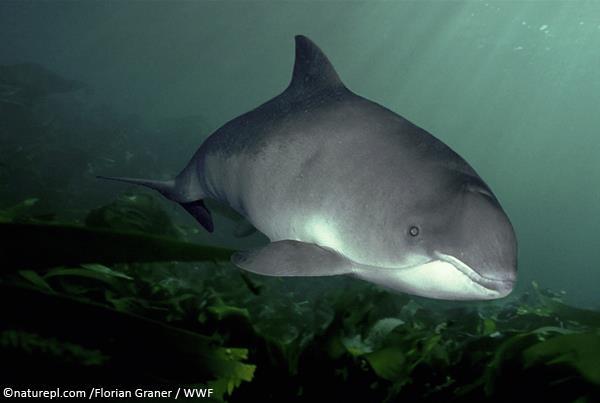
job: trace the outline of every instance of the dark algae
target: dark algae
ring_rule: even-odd
[[[68,378],[70,384],[132,385],[145,384],[207,385],[216,389],[214,400],[247,401],[267,398],[280,401],[313,401],[323,399],[359,399],[363,401],[503,401],[528,397],[550,401],[594,401],[600,390],[600,313],[566,305],[559,294],[532,284],[527,291],[495,303],[461,304],[448,308],[437,302],[390,293],[355,281],[310,300],[274,280],[239,271],[225,263],[231,251],[139,232],[139,226],[152,227],[152,220],[163,216],[144,214],[148,201],[143,198],[129,232],[122,227],[101,229],[55,221],[48,223],[27,215],[27,208],[6,208],[1,215],[3,273],[0,288],[2,370],[5,382],[59,384]],[[117,216],[123,207],[115,201],[101,208],[105,215]]]

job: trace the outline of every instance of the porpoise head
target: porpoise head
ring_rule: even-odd
[[[409,205],[404,204],[400,216],[388,217],[392,223],[384,235],[394,242],[386,242],[388,248],[393,248],[387,256],[393,256],[396,251],[402,250],[402,257],[397,264],[362,269],[358,268],[358,277],[400,291],[431,298],[455,300],[482,300],[502,298],[512,291],[516,279],[517,257],[516,237],[512,225],[493,193],[478,176],[453,172],[445,174],[437,180],[431,180],[425,185],[415,187]]]

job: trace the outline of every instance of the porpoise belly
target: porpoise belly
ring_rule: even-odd
[[[331,212],[326,202],[327,198],[321,183],[310,180],[311,172],[307,172],[307,167],[316,152],[305,148],[300,152],[290,144],[269,144],[256,153],[234,153],[230,154],[206,152],[202,169],[205,180],[205,191],[209,197],[228,205],[242,215],[272,241],[291,239],[307,242],[312,242],[306,223],[313,216],[331,216]]]

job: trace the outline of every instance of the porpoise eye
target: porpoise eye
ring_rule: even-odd
[[[411,226],[409,229],[409,234],[414,237],[418,236],[420,231],[419,232],[419,228],[416,226]]]

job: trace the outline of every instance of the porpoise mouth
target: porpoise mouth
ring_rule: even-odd
[[[398,291],[430,298],[449,300],[491,300],[505,297],[512,291],[514,283],[511,279],[492,279],[481,275],[459,259],[452,256],[436,252],[436,256],[428,261],[410,266],[397,267],[377,266],[358,264],[353,265],[353,275],[362,279]]]
[[[469,266],[454,256],[441,253],[436,251],[435,254],[440,260],[448,263],[455,267],[460,272],[472,281],[489,290],[499,294],[498,297],[503,297],[509,294],[514,287],[515,281],[511,279],[492,279],[481,275]]]

